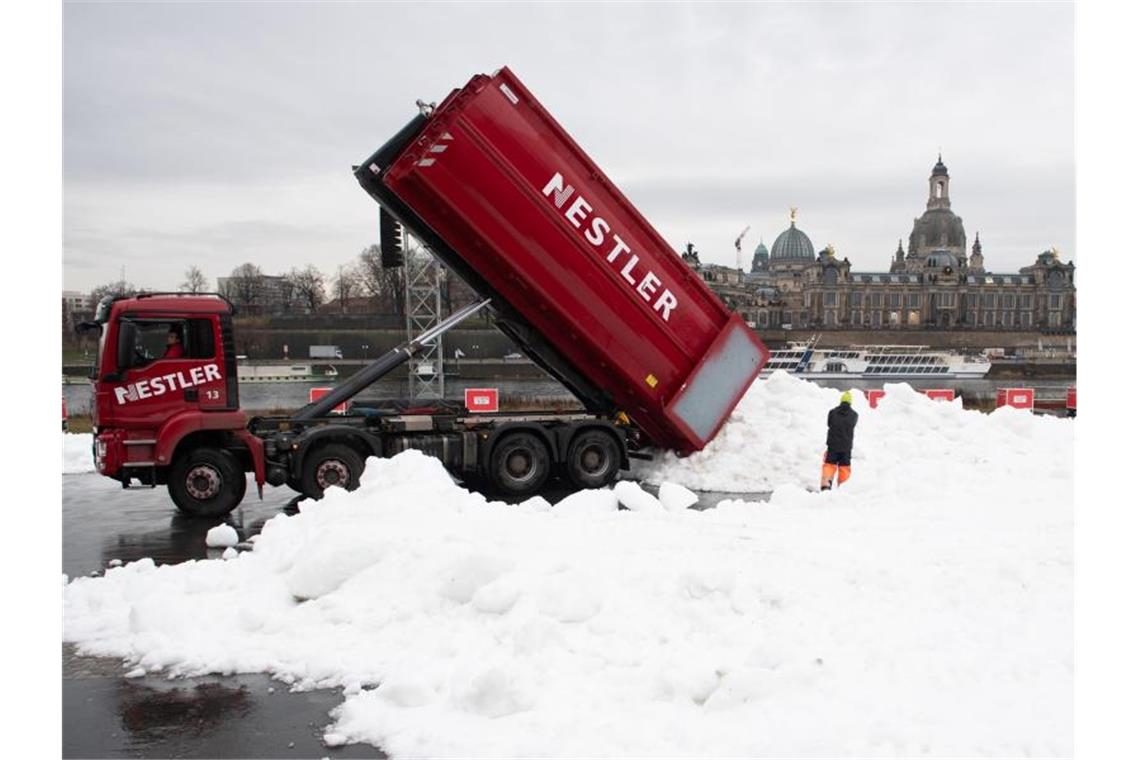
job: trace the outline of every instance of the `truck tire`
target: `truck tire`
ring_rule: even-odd
[[[306,454],[301,473],[301,492],[306,496],[316,500],[322,498],[324,492],[328,487],[337,486],[353,492],[359,485],[359,479],[364,469],[364,460],[357,451],[350,446],[340,443],[319,444]]]
[[[585,430],[576,435],[572,440],[567,452],[565,467],[567,478],[575,487],[592,489],[604,487],[616,481],[621,466],[621,453],[619,445],[612,435],[600,430]]]
[[[167,479],[168,491],[172,500],[182,513],[195,517],[218,517],[229,513],[240,504],[246,492],[246,476],[237,458],[230,452],[223,449],[200,448],[194,449],[179,457],[171,467]]]
[[[490,464],[490,475],[495,486],[506,494],[513,496],[523,496],[537,492],[546,483],[550,470],[550,456],[544,443],[536,436],[530,433],[520,432],[506,435],[496,443],[491,455]]]

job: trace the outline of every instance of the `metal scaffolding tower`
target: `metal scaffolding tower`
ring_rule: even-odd
[[[421,242],[404,229],[402,235],[405,275],[405,300],[407,335],[410,340],[441,322],[443,317],[441,293],[444,280],[444,272],[441,264]],[[442,336],[438,336],[432,345],[426,346],[421,354],[409,362],[409,399],[441,399],[445,396]]]

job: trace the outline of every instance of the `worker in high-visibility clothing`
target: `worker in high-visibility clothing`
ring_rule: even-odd
[[[824,455],[821,477],[821,490],[831,490],[833,480],[838,473],[838,485],[842,484],[850,478],[854,430],[858,420],[858,414],[851,408],[852,396],[851,391],[844,391],[840,398],[840,404],[828,413],[827,449]]]

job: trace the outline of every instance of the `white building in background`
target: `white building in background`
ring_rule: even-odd
[[[62,295],[64,303],[68,312],[84,311],[89,310],[89,294],[80,291],[68,290],[63,290]]]

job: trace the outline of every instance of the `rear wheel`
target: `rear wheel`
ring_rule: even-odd
[[[600,430],[587,430],[580,433],[573,439],[567,452],[566,474],[571,483],[580,488],[601,488],[616,481],[620,469],[621,459],[620,447],[612,436]]]
[[[179,457],[171,467],[167,480],[168,491],[177,508],[185,514],[197,517],[215,517],[227,514],[239,505],[245,495],[246,477],[238,460],[231,452],[223,449],[197,448]]]
[[[301,478],[301,492],[310,498],[320,499],[327,488],[337,486],[350,491],[355,490],[359,485],[359,480],[364,468],[364,461],[358,452],[350,446],[340,443],[328,443],[316,447],[305,456]]]
[[[504,436],[495,446],[492,452],[490,463],[490,473],[495,486],[507,494],[514,496],[526,495],[536,492],[546,483],[550,469],[550,457],[545,445],[538,437],[530,433],[520,432]]]

